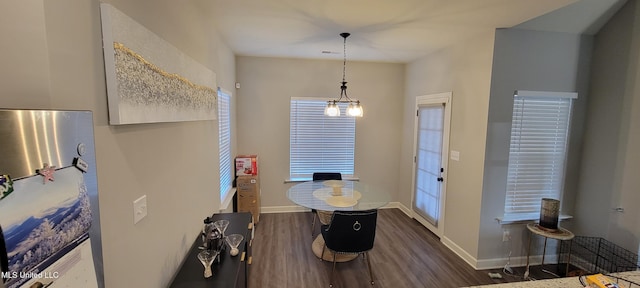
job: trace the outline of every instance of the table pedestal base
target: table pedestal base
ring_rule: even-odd
[[[312,245],[312,251],[317,257],[330,262],[333,262],[333,254],[328,248],[324,249],[324,255],[322,255],[323,249],[325,243],[323,238],[320,233],[313,242]],[[350,261],[358,257],[358,254],[336,254],[336,262],[345,262]]]

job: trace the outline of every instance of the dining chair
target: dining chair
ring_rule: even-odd
[[[314,181],[331,180],[342,180],[342,176],[340,172],[316,172],[312,174],[312,180]],[[312,222],[312,237],[313,235],[315,230],[315,226],[316,218],[318,218],[316,209],[311,209],[313,219]]]
[[[367,210],[365,211],[334,211],[332,217],[330,224],[322,226],[321,232],[325,242],[322,253],[323,256],[326,248],[333,253],[333,265],[329,287],[333,287],[333,283],[336,263],[336,254],[361,254],[366,258],[371,285],[374,285],[374,282],[370,259],[368,253],[373,248],[375,237],[378,210]]]
[[[312,177],[313,181],[326,180],[342,180],[342,174],[338,172],[315,172]]]

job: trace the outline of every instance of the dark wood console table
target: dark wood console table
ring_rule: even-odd
[[[198,247],[202,245],[200,234],[198,234],[188,254],[182,264],[170,286],[172,288],[176,288],[221,287],[248,287],[248,281],[250,258],[252,233],[253,227],[252,218],[250,213],[224,213],[222,214],[213,214],[213,220],[227,219],[230,223],[224,235],[237,234],[241,234],[245,237],[243,241],[239,246],[239,255],[230,257],[228,244],[221,258],[221,264],[214,263],[212,266],[213,276],[209,278],[203,278],[204,268],[196,256],[200,251]]]

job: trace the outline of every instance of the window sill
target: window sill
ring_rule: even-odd
[[[506,217],[504,216],[500,217],[496,217],[495,219],[500,225],[517,224],[523,224],[535,222],[539,221],[539,214],[534,215],[530,214],[525,214],[527,215],[515,216],[510,216]],[[572,215],[561,214],[560,216],[559,214],[559,221],[567,221],[573,219]]]
[[[310,178],[289,178],[284,180],[284,183],[301,183],[303,182],[312,181],[312,178],[308,177]],[[358,181],[360,180],[359,177],[355,176],[343,176],[342,180],[349,181]]]
[[[219,209],[220,210],[227,210],[232,201],[233,197],[234,196],[236,192],[236,188],[234,187],[230,189],[227,192],[224,199],[221,199],[221,203]]]

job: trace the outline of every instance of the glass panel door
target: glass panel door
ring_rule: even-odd
[[[413,204],[414,211],[424,218],[428,222],[432,225],[437,228],[440,215],[442,176],[443,169],[442,164],[442,155],[444,119],[444,105],[437,104],[435,105],[419,106],[418,115],[418,127],[417,138],[415,192]]]

